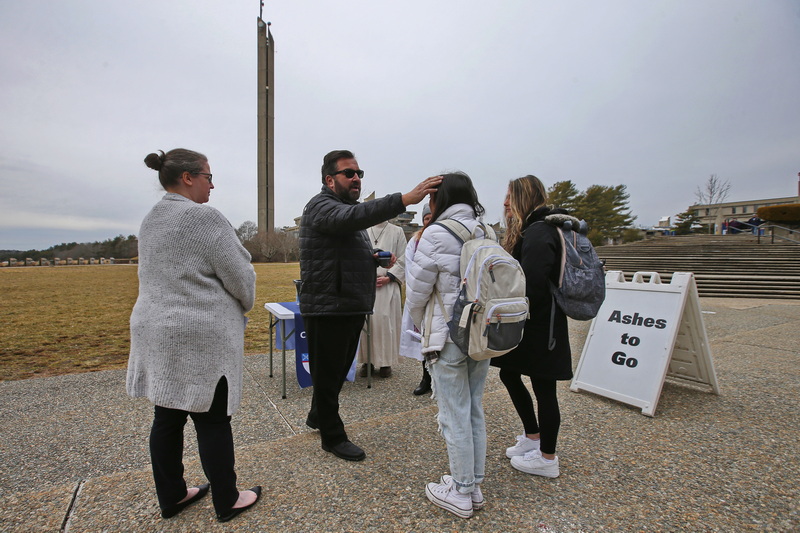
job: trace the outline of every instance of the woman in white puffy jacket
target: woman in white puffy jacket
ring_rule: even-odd
[[[437,221],[451,219],[461,223],[472,232],[479,224],[478,219],[484,212],[470,179],[465,173],[457,172],[443,175],[443,180],[436,193],[431,194],[430,205],[433,216],[430,224],[423,232],[411,264],[407,266],[406,304],[413,320],[422,333],[422,351],[432,377],[434,394],[437,400],[439,409],[438,419],[440,428],[446,441],[450,466],[450,475],[442,476],[440,482],[427,483],[426,495],[431,502],[463,518],[468,518],[485,504],[480,485],[484,478],[486,453],[486,434],[482,398],[490,360],[475,361],[463,353],[451,340],[442,308],[450,316],[459,291],[460,281],[460,259],[462,243],[442,225],[436,225]],[[477,236],[482,236],[482,229],[477,229]]]

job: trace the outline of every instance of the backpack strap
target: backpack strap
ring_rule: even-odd
[[[441,294],[438,289],[434,284],[434,292],[442,313],[442,315],[446,323],[450,321],[449,315],[447,313],[442,299]]]
[[[432,321],[433,312],[432,307],[429,307],[426,313],[425,322],[421,332],[422,342],[422,347],[426,349],[429,345],[431,331]]]
[[[559,237],[561,244],[561,253],[560,270],[558,284],[558,288],[562,287],[565,269],[566,259],[566,241],[562,229],[556,226],[556,231]]]
[[[561,227],[554,227],[561,243],[561,252],[560,271],[559,275],[558,286],[552,288],[559,288],[562,287],[565,270],[566,260],[566,241]],[[554,336],[554,326],[556,306],[556,298],[551,290],[551,297],[552,301],[551,305],[550,322],[549,333],[548,350],[551,351],[556,347],[556,340]]]
[[[471,232],[469,230],[464,224],[456,220],[450,219],[447,219],[435,222],[433,225],[437,225],[444,228],[462,244],[472,238]]]
[[[434,225],[442,226],[462,243],[477,237],[474,229],[471,233],[468,228],[460,221],[452,219],[446,219],[444,220],[435,222]],[[498,240],[495,231],[489,226],[479,221],[475,229],[480,228],[483,230],[484,238],[496,241]]]
[[[425,319],[425,325],[424,332],[428,335],[423,337],[423,347],[427,348],[429,344],[433,317],[433,306],[430,306]],[[440,307],[442,314],[446,322],[449,322],[449,317],[445,309],[441,295],[434,283],[433,292]]]
[[[555,317],[556,301],[555,296],[551,294],[552,302],[551,307],[550,320],[549,335],[548,346],[548,350],[551,351],[555,348],[556,344],[556,340],[554,337],[554,321]]]
[[[498,239],[496,233],[490,225],[484,225],[483,223],[479,222],[479,226],[482,227],[482,228],[484,232],[485,238],[493,240],[497,242],[498,242]]]

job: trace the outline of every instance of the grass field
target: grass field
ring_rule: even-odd
[[[93,265],[87,266],[0,268],[0,381],[109,369],[125,368],[130,344],[129,318],[138,293],[136,265]],[[248,315],[250,319],[245,336],[245,353],[267,352],[269,339],[269,315],[262,305],[267,302],[295,301],[295,289],[293,280],[299,277],[299,264],[254,264],[257,276],[256,304]]]

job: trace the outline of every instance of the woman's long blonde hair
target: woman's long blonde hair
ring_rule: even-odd
[[[509,181],[508,200],[511,213],[506,219],[506,230],[503,242],[503,248],[511,254],[521,237],[523,228],[528,217],[534,210],[547,205],[547,192],[541,181],[532,174]]]

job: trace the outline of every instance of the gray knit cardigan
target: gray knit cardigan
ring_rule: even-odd
[[[241,398],[245,314],[253,307],[255,295],[255,275],[250,256],[240,242],[232,226],[220,212],[210,206],[199,204],[179,194],[167,193],[144,219],[139,234],[139,294],[130,319],[131,345],[127,375],[127,392],[134,397],[148,397],[155,405],[193,412],[205,412],[210,409],[217,382],[225,375],[228,385],[228,416],[238,409]]]

